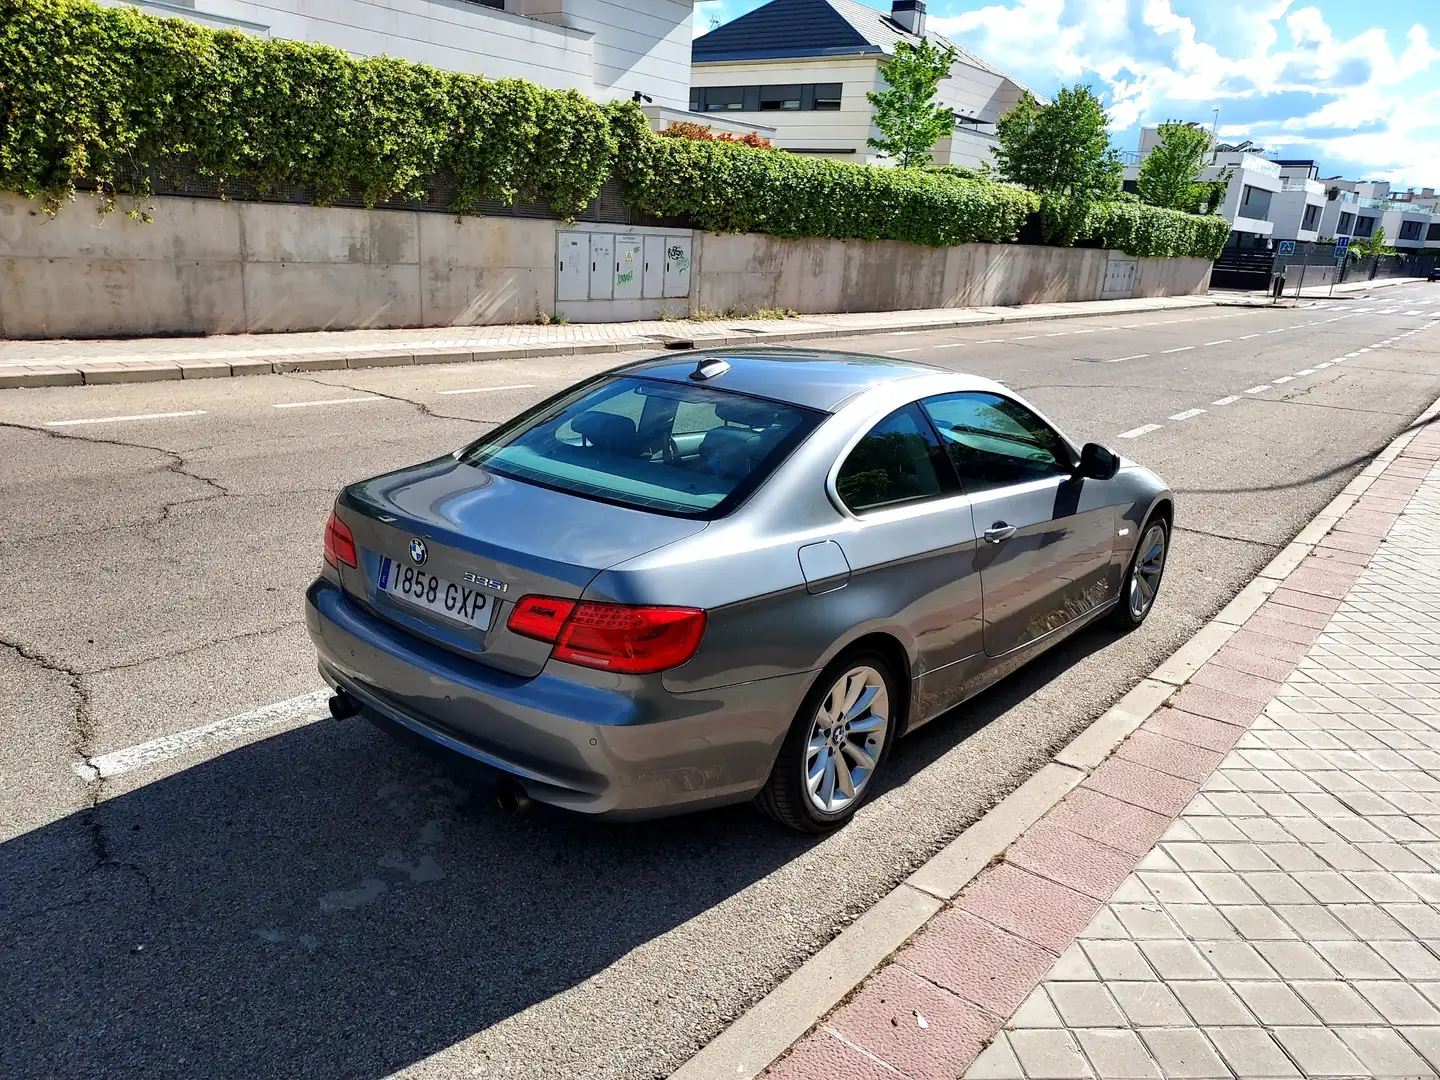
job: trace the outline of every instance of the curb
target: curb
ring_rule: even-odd
[[[1176,695],[1201,666],[1211,659],[1300,564],[1430,421],[1440,415],[1438,398],[1395,438],[1201,630],[1063,748],[1045,765],[908,877],[670,1075],[670,1080],[753,1080],[819,1024],[887,960],[955,899],[985,868],[1103,763],[1122,742]]]
[[[228,360],[208,357],[153,361],[95,361],[39,363],[11,372],[0,366],[0,390],[9,389],[150,382],[322,370],[336,370],[600,354],[647,348],[666,348],[667,342],[684,341],[696,348],[775,344],[877,335],[909,330],[921,331],[1094,317],[1095,311],[1064,311],[1036,314],[992,314],[924,322],[904,321],[854,328],[748,333],[699,332],[664,336],[649,335],[598,342],[502,346],[468,349],[461,347],[374,349],[297,354],[277,353]],[[1160,304],[1127,308],[1125,314],[1210,306],[1239,306],[1209,296],[1179,297],[1193,302],[1179,306]]]

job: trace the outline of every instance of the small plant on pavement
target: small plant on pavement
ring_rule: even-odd
[[[956,123],[956,115],[953,109],[936,105],[935,98],[940,82],[948,76],[957,54],[953,46],[926,38],[917,45],[902,41],[897,43],[893,57],[882,67],[886,89],[867,92],[866,97],[873,108],[872,121],[883,137],[867,139],[867,144],[903,168],[927,165],[932,159],[931,151],[936,142],[952,134]]]

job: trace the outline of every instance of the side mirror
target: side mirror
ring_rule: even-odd
[[[1087,443],[1082,449],[1079,465],[1076,469],[1076,476],[1100,480],[1108,480],[1114,477],[1119,470],[1120,462],[1119,456],[1106,447],[1097,443]]]

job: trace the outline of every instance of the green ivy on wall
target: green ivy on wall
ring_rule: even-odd
[[[451,209],[472,212],[479,200],[546,201],[561,215],[575,215],[594,199],[607,178],[619,176],[632,206],[656,217],[681,217],[699,228],[724,232],[758,231],[780,236],[903,241],[930,246],[1013,242],[1041,205],[1039,196],[1022,188],[943,170],[905,170],[837,162],[726,143],[656,137],[639,107],[629,101],[601,106],[574,91],[554,91],[517,78],[493,80],[389,58],[359,59],[324,45],[265,39],[79,0],[0,0],[0,188],[44,200],[51,211],[83,185],[113,197],[118,177],[179,162],[220,183],[242,180],[267,190],[303,188],[322,206],[354,193],[366,204],[422,197],[435,176],[452,177],[458,191]],[[1228,222],[1129,203],[1106,203],[1060,232],[1064,241],[1095,239],[1138,256],[1217,255],[1228,233]]]

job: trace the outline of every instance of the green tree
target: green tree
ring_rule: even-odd
[[[1041,193],[1083,198],[1111,196],[1120,189],[1121,166],[1119,155],[1110,144],[1106,110],[1088,86],[1062,87],[1050,105],[1042,107],[1028,91],[997,123],[997,165],[1002,177]]]
[[[1196,212],[1207,199],[1208,189],[1199,178],[1211,145],[1211,137],[1205,129],[1190,124],[1170,122],[1159,126],[1160,141],[1142,161],[1139,169],[1138,188],[1142,200],[1151,205],[1188,212]]]
[[[932,148],[936,142],[952,133],[956,122],[955,110],[937,105],[934,99],[940,82],[948,75],[957,55],[953,46],[925,38],[916,46],[903,41],[897,44],[894,56],[882,68],[888,88],[865,95],[873,108],[872,121],[884,137],[867,139],[868,145],[904,168],[923,166],[930,162]]]
[[[1361,259],[1376,256],[1394,254],[1394,250],[1386,244],[1386,234],[1383,226],[1377,226],[1370,237],[1353,240],[1348,249],[1352,257]]]

